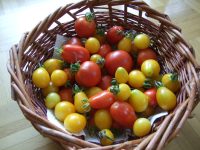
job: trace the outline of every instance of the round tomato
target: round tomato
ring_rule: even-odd
[[[122,26],[114,26],[110,28],[107,32],[107,36],[106,36],[108,41],[112,44],[117,44],[124,36],[123,31],[124,33],[124,30]]]
[[[98,134],[100,139],[100,143],[105,146],[107,145],[111,145],[114,141],[114,136],[112,132],[110,132],[112,131],[108,129],[105,129],[101,130]]]
[[[136,136],[141,137],[142,137],[148,134],[151,130],[151,124],[149,120],[145,118],[138,118],[134,123],[133,128],[133,132]]]
[[[134,70],[129,73],[128,82],[131,86],[131,87],[135,88],[139,88],[143,87],[144,83],[146,79],[146,78],[142,72],[138,70]]]
[[[54,92],[56,92],[56,94],[59,90],[59,88],[53,84],[54,83],[50,81],[48,86],[44,88],[42,88],[42,92],[43,96],[45,96],[46,97],[49,93]]]
[[[87,38],[94,35],[96,30],[96,24],[94,20],[94,15],[91,13],[86,13],[84,17],[81,17],[76,20],[74,25],[75,31],[79,37],[83,37]]]
[[[139,65],[143,65],[142,64],[145,60],[152,59],[156,60],[157,59],[157,55],[156,54],[152,49],[148,48],[147,49],[141,50],[140,50],[137,57],[137,62]]]
[[[44,68],[40,67],[41,68],[37,68],[33,73],[32,76],[32,80],[35,86],[39,88],[44,88],[48,87],[50,81],[50,77],[49,74]]]
[[[54,113],[57,119],[63,122],[67,115],[72,114],[70,113],[75,113],[75,108],[73,104],[69,102],[65,101],[64,101],[57,103],[57,105],[55,107]]]
[[[159,63],[155,60],[151,59],[147,59],[149,60],[146,60],[142,63],[141,68],[141,70],[146,77],[151,77],[149,78],[154,77],[160,76],[159,75],[160,71],[160,67]]]
[[[135,48],[141,49],[145,49],[149,47],[150,45],[150,38],[147,34],[141,33],[143,34],[138,34],[134,39],[134,45],[137,47]]]
[[[101,89],[106,90],[111,86],[112,77],[110,75],[106,75],[102,77],[100,83],[98,85]]]
[[[117,88],[118,89],[114,89],[117,87],[115,86],[111,86],[110,91],[114,90],[114,93],[118,93],[116,95],[117,100],[121,101],[125,101],[129,98],[131,94],[131,90],[129,86],[130,85],[124,84],[126,83],[121,83]],[[118,91],[115,91],[116,90]]]
[[[109,111],[105,109],[100,109],[96,111],[94,116],[94,120],[96,127],[99,127],[97,128],[101,130],[104,129],[110,129],[112,124],[112,118]]]
[[[58,102],[59,103],[61,101],[60,97],[57,93],[53,92],[51,93],[49,93],[45,99],[45,106],[50,109],[54,108]]]
[[[135,113],[134,110],[131,105],[126,102],[118,101],[117,101],[113,103],[110,108],[110,112],[113,119],[120,125],[126,128],[132,128],[133,124],[136,119],[137,118]]]
[[[54,70],[61,69],[62,69],[63,63],[63,61],[57,59],[51,58],[49,59],[48,59],[44,62],[43,66],[50,75]]]
[[[102,46],[101,44],[100,50],[99,48],[98,54],[105,58],[108,53],[112,51],[112,49],[110,45],[108,44],[103,44]]]
[[[126,83],[127,82],[129,77],[128,73],[125,68],[121,67],[118,67],[115,73],[115,79],[116,79],[118,83]]]
[[[132,45],[132,40],[130,38],[126,37],[124,37],[124,38],[120,40],[117,46],[117,47],[119,50],[123,50],[129,52],[131,51]]]
[[[97,53],[100,47],[100,43],[99,42],[96,38],[92,37],[91,37],[87,39],[85,43],[85,48],[92,54]]]
[[[127,52],[120,50],[115,50],[117,51],[110,52],[110,53],[106,55],[105,62],[105,67],[110,75],[114,76],[115,73],[118,67],[122,67],[126,69],[128,73],[129,72],[130,72],[133,66],[133,60],[130,54]]]
[[[91,61],[86,61],[82,63],[78,71],[75,75],[75,79],[79,85],[87,87],[91,87],[96,85],[100,82],[101,78],[101,71],[99,66],[95,63]]]
[[[156,94],[157,90],[156,88],[152,88],[147,90],[143,93],[146,94],[149,98],[148,97],[149,105],[150,106],[154,108],[157,106]]]
[[[82,131],[86,126],[86,121],[87,123],[85,116],[82,115],[77,113],[72,113],[68,115],[67,116],[64,121],[64,126],[66,130],[72,133],[78,133]]]
[[[73,95],[72,97],[73,93],[71,88],[63,88],[58,92],[60,96],[62,101],[68,101],[72,103],[73,103],[74,99],[73,101]]]
[[[82,46],[83,46],[81,40],[80,39],[76,37],[73,37],[69,39],[66,43],[67,44],[75,45]]]
[[[62,70],[54,70],[51,75],[51,80],[54,84],[56,86],[61,86],[65,85],[68,79],[68,77],[66,73],[67,72],[65,72]]]

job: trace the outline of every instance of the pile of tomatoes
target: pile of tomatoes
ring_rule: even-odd
[[[74,28],[78,36],[72,37],[61,47],[60,53],[61,59],[50,58],[43,63],[43,65],[35,70],[32,75],[32,80],[35,86],[41,89],[45,99],[45,104],[48,109],[54,109],[55,116],[59,121],[63,122],[66,130],[72,133],[78,133],[90,126],[94,126],[97,130],[101,145],[109,145],[114,142],[115,136],[112,129],[116,129],[120,130],[124,128],[128,128],[132,129],[134,135],[138,137],[142,137],[150,133],[151,128],[151,124],[147,117],[152,115],[157,107],[159,107],[166,111],[173,110],[176,105],[176,97],[175,93],[180,89],[180,84],[177,77],[177,74],[169,73],[162,75],[160,73],[160,66],[157,60],[157,54],[152,48],[150,38],[147,34],[128,31],[121,26],[113,26],[106,30],[98,28],[91,13],[87,13],[86,16],[78,18],[75,22]]]

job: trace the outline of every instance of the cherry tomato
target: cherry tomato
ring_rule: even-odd
[[[90,106],[89,105],[88,98],[84,92],[80,91],[81,92],[77,92],[74,96],[74,103],[76,111],[80,113],[85,113],[90,111]]]
[[[118,67],[122,67],[126,69],[128,73],[129,72],[130,72],[133,66],[133,60],[130,54],[127,52],[120,50],[115,50],[117,51],[110,52],[110,53],[106,55],[105,62],[105,67],[110,75],[114,76],[115,73]]]
[[[145,118],[138,118],[134,123],[133,128],[133,132],[136,136],[141,137],[145,136],[145,135],[149,134],[149,133],[151,130],[151,124],[149,120]]]
[[[156,97],[158,105],[164,110],[168,111],[174,109],[176,105],[177,101],[176,103],[176,95],[171,91],[167,88],[165,87],[159,87],[157,90]]]
[[[70,82],[66,84],[69,84],[73,85],[75,80],[75,77],[70,68],[66,68],[62,70],[67,74],[68,79],[67,83],[68,81]],[[67,85],[67,86],[68,86],[69,85]]]
[[[142,65],[142,64],[145,60],[152,59],[157,60],[157,55],[152,49],[148,48],[146,49],[140,50],[138,54],[137,61],[138,64],[141,65]]]
[[[92,61],[99,65],[101,68],[104,66],[105,60],[106,59],[102,58],[102,56],[98,54],[94,54],[90,57],[90,61]]]
[[[134,45],[137,47],[135,48],[141,49],[145,49],[149,47],[150,45],[150,38],[147,34],[141,33],[143,34],[138,34],[134,39]]]
[[[85,48],[81,46],[75,45],[74,45],[67,44],[63,46],[63,49],[61,55],[64,60],[69,63],[74,63],[78,61],[81,63],[85,61],[88,61],[90,59],[90,55],[89,51]]]
[[[68,77],[66,73],[62,70],[54,70],[51,75],[51,80],[55,86],[62,86],[66,84]]]
[[[96,85],[100,82],[101,78],[101,71],[99,66],[95,63],[91,61],[84,61],[86,62],[82,63],[78,71],[75,76],[75,79],[79,85],[87,87],[91,87]]]
[[[132,40],[130,38],[126,37],[124,37],[124,38],[120,40],[117,46],[117,47],[119,50],[123,50],[129,52],[131,51],[132,45]]]
[[[119,84],[119,91],[116,95],[117,100],[124,101],[125,101],[129,98],[131,94],[131,90],[129,86],[130,85],[124,84],[126,83],[123,83]]]
[[[64,121],[64,126],[66,130],[72,133],[78,133],[82,131],[86,126],[86,121],[87,123],[85,116],[82,115],[77,113],[72,113],[68,115],[67,116]]]
[[[126,128],[132,128],[133,124],[136,119],[137,118],[133,108],[132,107],[129,103],[120,101],[117,101],[113,103],[110,108],[110,112],[113,119],[120,125]]]
[[[93,96],[98,93],[102,92],[103,90],[101,88],[97,87],[92,87],[88,89],[85,91],[85,92],[88,98],[89,98]]]
[[[130,86],[131,84],[131,87],[135,88],[139,88],[143,87],[144,83],[146,79],[146,78],[142,72],[138,70],[134,70],[130,72],[129,75],[128,82]]]
[[[112,77],[110,75],[106,75],[102,77],[100,83],[97,85],[103,90],[107,90],[111,85]]]
[[[123,32],[124,30],[122,26],[114,26],[110,28],[107,32],[107,40],[112,44],[116,44],[117,43],[124,37]]]
[[[104,129],[100,131],[98,135],[99,135],[101,145],[108,146],[106,145],[111,145],[114,141],[114,136],[112,132],[110,132],[112,131],[108,129]]]
[[[62,101],[67,101],[73,103],[74,100],[73,99],[72,93],[73,95],[72,90],[71,88],[63,88],[58,92],[60,96]]]
[[[99,48],[98,54],[105,58],[108,53],[112,51],[112,49],[110,45],[108,44],[103,44],[102,46],[101,44],[100,50]]]
[[[51,58],[49,59],[47,59],[43,64],[43,66],[50,75],[51,75],[51,73],[55,70],[60,69],[58,70],[62,69],[63,65],[63,61],[57,59]]]
[[[129,102],[133,108],[134,108],[135,112],[142,112],[146,110],[148,106],[148,96],[146,95],[142,92],[136,89],[135,89],[131,91],[131,95],[129,99]]]
[[[68,115],[72,113],[75,113],[75,108],[73,104],[69,102],[65,101],[64,101],[57,103],[57,105],[55,107],[54,113],[57,119],[63,122],[64,122],[64,120],[67,116]]]
[[[58,102],[59,103],[61,101],[60,97],[57,93],[53,92],[51,93],[49,93],[45,99],[45,106],[50,109],[54,108]]]
[[[87,38],[93,36],[95,34],[96,28],[96,24],[94,20],[94,15],[93,17],[92,13],[86,13],[84,17],[81,17],[76,20],[74,25],[75,31],[79,37],[83,37]]]
[[[93,96],[89,98],[89,102],[91,107],[96,109],[100,109],[109,107],[114,103],[115,99],[114,95],[112,95],[114,94],[106,90],[104,91],[103,91],[99,93],[98,93]]]
[[[149,106],[153,107],[154,109],[157,105],[156,95],[157,89],[156,88],[152,88],[147,90],[143,93],[146,94],[148,97]]]
[[[32,76],[32,80],[35,86],[39,88],[44,88],[48,87],[50,81],[50,77],[49,74],[44,68],[40,67],[41,68],[37,68],[33,73]]]
[[[115,73],[115,79],[116,79],[118,83],[126,83],[127,82],[129,77],[128,73],[125,68],[121,67],[118,67]]]
[[[94,116],[94,120],[96,127],[99,127],[97,128],[101,130],[104,129],[110,129],[112,124],[112,118],[109,111],[105,109],[100,109],[96,111]]]
[[[144,61],[141,66],[141,70],[146,77],[154,77],[159,76],[160,71],[160,67],[159,63],[155,60],[151,59],[147,59],[149,60]]]
[[[173,92],[177,92],[180,88],[180,82],[179,82],[177,74],[168,73],[166,74],[162,77],[162,81],[163,85],[169,89]]]
[[[80,39],[76,37],[73,37],[69,39],[66,43],[67,44],[74,45],[83,46],[81,40]]]
[[[49,93],[54,92],[56,92],[56,94],[59,90],[59,88],[53,84],[54,83],[50,81],[48,86],[44,88],[42,88],[42,92],[43,96],[45,96],[46,97]]]
[[[85,48],[92,54],[97,53],[100,47],[100,43],[99,42],[96,38],[92,37],[91,37],[87,39],[85,43]]]

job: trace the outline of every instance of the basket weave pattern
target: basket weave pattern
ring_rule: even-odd
[[[31,31],[24,34],[19,43],[13,46],[10,51],[10,60],[7,67],[11,77],[12,96],[17,102],[24,115],[41,134],[50,138],[60,143],[66,149],[79,149],[83,148],[100,149],[128,149],[132,148],[141,149],[161,149],[168,142],[175,137],[188,117],[199,101],[199,95],[198,95],[200,87],[199,78],[199,66],[195,58],[193,48],[182,38],[181,29],[172,23],[167,15],[158,12],[150,7],[145,3],[141,1],[131,0],[84,0],[75,4],[71,4],[58,8],[55,12],[51,14],[42,21]],[[147,136],[136,140],[129,141],[119,144],[102,147],[73,136],[69,133],[62,130],[47,120],[46,111],[41,91],[32,84],[32,74],[35,69],[47,59],[52,57],[57,33],[69,37],[77,35],[74,30],[74,21],[88,11],[94,12],[96,17],[95,21],[107,29],[114,25],[120,25],[127,29],[132,29],[139,32],[143,32],[151,36],[154,42],[154,48],[159,55],[159,62],[161,65],[163,72],[178,72],[182,87],[177,97],[178,104],[174,111],[167,116],[160,125],[156,127],[154,132]]]

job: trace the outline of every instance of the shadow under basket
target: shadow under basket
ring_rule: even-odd
[[[175,137],[199,101],[200,86],[199,77],[199,65],[195,59],[194,50],[182,37],[180,28],[173,24],[168,16],[157,11],[148,6],[145,2],[133,0],[85,0],[74,4],[68,4],[65,6],[59,8],[42,21],[31,31],[24,34],[19,43],[13,46],[10,50],[10,58],[7,67],[11,77],[12,96],[17,102],[24,115],[41,134],[61,144],[64,149],[128,149],[132,148],[141,149],[161,149],[171,140]],[[177,95],[177,107],[172,111],[163,119],[162,123],[158,125],[152,133],[145,137],[125,142],[120,144],[116,144],[108,146],[102,146],[85,141],[77,137],[73,136],[69,133],[62,130],[47,119],[47,112],[40,89],[36,88],[32,82],[32,74],[35,69],[46,60],[52,57],[57,34],[58,34],[68,37],[76,36],[74,28],[74,23],[77,18],[84,15],[87,12],[93,12],[96,16],[95,20],[97,24],[101,25],[107,29],[114,25],[120,25],[129,30],[134,30],[148,34],[154,42],[154,48],[159,56],[159,62],[164,73],[167,72],[177,72],[181,83],[181,89]]]

